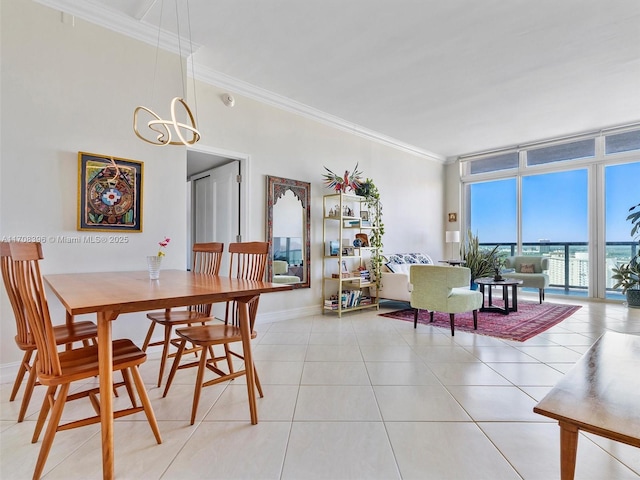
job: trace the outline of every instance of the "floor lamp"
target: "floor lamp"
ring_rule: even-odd
[[[446,231],[445,234],[445,239],[446,243],[451,243],[451,255],[450,259],[454,260],[453,259],[453,243],[459,243],[460,241],[460,231]]]

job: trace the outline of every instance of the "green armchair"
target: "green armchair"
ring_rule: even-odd
[[[474,329],[477,329],[477,313],[482,304],[483,297],[481,293],[470,289],[470,269],[465,267],[459,267],[428,265],[411,265],[410,272],[411,307],[415,309],[414,316],[414,328],[416,328],[419,310],[428,310],[430,314],[430,321],[433,322],[434,311],[450,313],[451,336],[454,336],[454,314],[472,311],[474,320]]]
[[[501,275],[506,278],[521,280],[523,281],[521,287],[531,288],[535,288],[539,289],[539,303],[542,303],[545,297],[545,288],[549,287],[549,276],[547,272],[549,269],[549,258],[540,256],[510,256],[505,259],[504,266],[508,269],[513,269],[513,272],[505,272]]]

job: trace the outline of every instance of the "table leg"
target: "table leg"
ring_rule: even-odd
[[[68,312],[66,312],[66,323],[67,327],[71,327],[74,321],[74,316],[72,315]],[[73,348],[73,344],[70,343],[65,345],[65,350],[70,350]]]
[[[251,424],[258,424],[257,407],[255,393],[255,376],[251,345],[251,331],[250,320],[249,303],[256,297],[245,297],[237,300],[239,312],[239,320],[242,339],[243,352],[246,374],[246,380],[251,419]]]
[[[518,289],[516,284],[512,285],[512,311],[517,312],[517,293]]]
[[[561,480],[574,480],[576,458],[578,441],[578,428],[574,425],[568,424],[564,422],[559,422],[560,430],[560,458]]]
[[[113,379],[112,363],[113,359],[112,343],[111,320],[118,315],[111,312],[97,312],[98,349],[99,375],[101,428],[102,442],[103,472],[103,479],[110,480],[114,479],[113,430],[113,399],[112,395]]]
[[[503,295],[504,309],[507,314],[508,314],[510,310],[509,307],[508,290],[508,286],[507,285],[503,285]]]

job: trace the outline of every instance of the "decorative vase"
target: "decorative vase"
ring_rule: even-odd
[[[152,280],[156,280],[159,279],[161,261],[163,257],[157,256],[147,256],[147,262],[149,274],[149,278]]]
[[[640,289],[628,289],[626,292],[627,304],[629,307],[634,308],[640,308]]]
[[[499,273],[494,275],[494,281],[501,281],[505,279],[499,274]]]
[[[470,289],[473,290],[478,290],[479,287],[477,283],[473,280],[471,280],[470,285]]]

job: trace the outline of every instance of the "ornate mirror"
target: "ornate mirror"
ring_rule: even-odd
[[[267,265],[267,279],[275,283],[285,283],[290,284],[295,288],[310,288],[310,183],[273,176],[267,176],[267,240],[270,245],[270,253]]]

